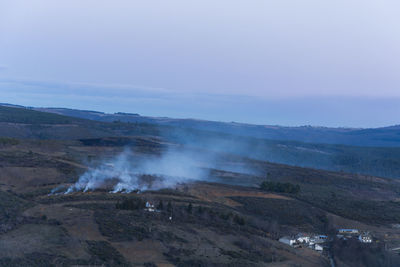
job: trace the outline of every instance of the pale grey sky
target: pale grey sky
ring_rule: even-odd
[[[0,102],[13,102],[17,104],[95,108],[106,111],[119,110],[157,115],[243,121],[266,124],[271,123],[296,125],[307,124],[359,126],[377,126],[399,123],[400,109],[400,1],[340,0],[332,1],[310,0],[240,0],[199,1],[69,0],[0,0]],[[352,112],[353,120],[339,114]],[[314,104],[325,101],[332,103],[326,105]],[[292,113],[293,106],[300,106]]]

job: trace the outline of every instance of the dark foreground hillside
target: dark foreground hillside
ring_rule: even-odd
[[[400,220],[399,183],[393,180],[372,177],[321,171],[279,165],[232,156],[224,155],[223,160],[234,165],[244,164],[252,166],[265,175],[255,175],[217,169],[211,170],[209,181],[178,185],[172,188],[138,193],[109,193],[110,189],[66,194],[50,194],[53,188],[67,188],[88,168],[88,157],[92,161],[123,151],[124,145],[106,140],[59,141],[3,139],[0,151],[1,155],[0,190],[1,203],[0,266],[7,266],[180,266],[294,266],[329,266],[331,256],[339,266],[395,266],[399,263],[398,255],[390,250],[399,245],[400,230],[392,226]],[[323,234],[331,234],[343,227],[372,232],[376,241],[370,246],[331,243],[332,252],[319,253],[307,248],[293,248],[277,241],[282,236],[305,232]],[[155,153],[162,153],[164,144],[142,137],[132,137],[131,143],[137,157]],[[300,186],[300,193],[269,192],[259,189],[258,184],[267,179],[272,182],[292,183]],[[144,209],[146,201],[153,203],[159,212],[149,212]],[[375,255],[368,258],[350,256],[356,253],[363,255]],[[343,246],[347,246],[353,254],[343,251]]]

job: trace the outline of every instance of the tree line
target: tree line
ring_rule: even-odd
[[[263,181],[260,185],[260,189],[264,191],[274,192],[281,193],[285,193],[296,194],[300,192],[300,186],[297,184],[276,182],[268,181]]]

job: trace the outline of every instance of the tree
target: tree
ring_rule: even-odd
[[[296,194],[300,192],[300,186],[289,183],[284,183],[267,181],[263,181],[260,185],[260,189],[267,191],[281,193],[289,193]]]
[[[192,212],[192,210],[193,208],[191,203],[189,203],[189,205],[187,207],[187,211],[190,215]]]
[[[163,210],[164,206],[163,208],[163,202],[161,199],[157,207],[158,210]]]
[[[200,214],[203,214],[204,210],[205,209],[201,206],[198,206],[197,212]]]
[[[245,223],[245,219],[243,217],[239,216],[236,214],[233,219],[235,223],[239,224],[240,225],[244,225]]]
[[[172,206],[171,201],[168,201],[167,207],[167,211],[170,212],[172,212]]]
[[[138,198],[133,198],[129,199],[124,199],[120,204],[119,200],[116,204],[116,208],[118,209],[127,210],[134,210],[141,209],[145,207],[145,203],[142,199]]]

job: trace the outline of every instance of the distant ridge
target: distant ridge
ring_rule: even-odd
[[[111,144],[120,146],[133,145],[138,149],[156,140],[160,141],[164,144],[173,144],[201,150],[205,148],[219,153],[228,154],[255,160],[259,160],[295,166],[393,178],[400,178],[400,160],[399,131],[396,126],[387,128],[369,129],[351,129],[315,127],[292,127],[266,126],[185,119],[185,120],[145,117],[134,114],[108,114],[100,112],[58,108],[37,108],[6,105],[0,107],[0,138],[8,138],[38,140],[48,140],[102,144]],[[340,145],[323,143],[329,137],[348,142],[355,141],[349,145]],[[360,141],[367,142],[370,146],[356,146]],[[385,146],[377,147],[372,145],[382,142]],[[314,141],[315,142],[302,142],[301,138]],[[152,149],[161,149],[161,147],[151,145]]]
[[[94,120],[104,122],[111,122],[115,121],[135,123],[147,123],[159,125],[187,128],[223,133],[227,133],[242,136],[273,140],[292,141],[327,144],[337,144],[357,146],[390,147],[400,147],[400,125],[377,128],[364,129],[356,128],[337,128],[306,126],[295,127],[264,125],[256,125],[232,122],[222,122],[193,119],[178,119],[163,117],[152,117],[144,116],[134,113],[126,113],[120,112],[112,114],[97,111],[62,108],[49,108],[27,107],[9,104],[0,104],[0,105],[21,108],[25,108],[79,118]]]

